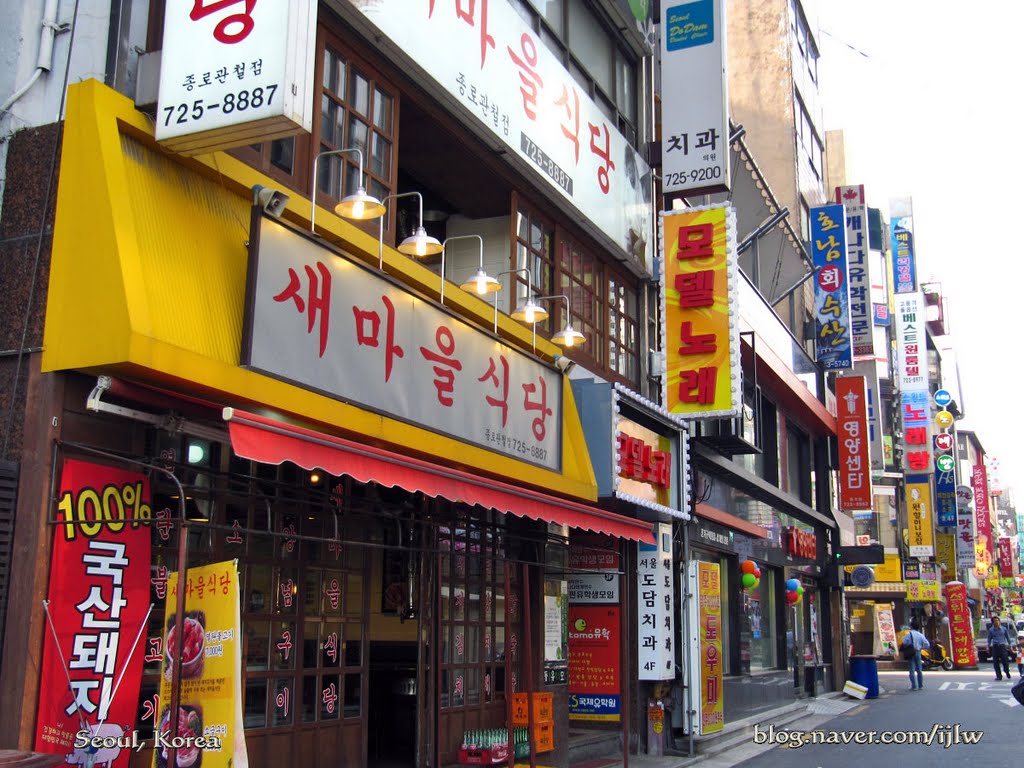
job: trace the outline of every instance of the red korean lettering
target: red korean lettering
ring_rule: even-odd
[[[683,308],[711,307],[714,303],[714,284],[715,272],[711,269],[689,273],[676,275],[674,280],[675,288],[679,295],[678,307]]]
[[[715,334],[704,334],[698,335],[693,333],[693,326],[692,322],[682,322],[680,325],[680,341],[684,344],[677,349],[680,355],[706,354],[713,354],[717,348],[717,340]]]
[[[331,610],[338,610],[340,603],[340,596],[341,592],[340,585],[337,578],[332,578],[325,588],[324,592],[328,600]]]
[[[500,409],[502,414],[501,426],[506,427],[508,412],[509,376],[509,364],[504,355],[499,355],[498,359],[501,365],[501,374],[499,378],[497,365],[494,358],[489,358],[489,366],[487,372],[477,380],[481,382],[491,381],[495,388],[499,390],[501,394],[500,398],[487,395],[484,399],[489,405]]]
[[[336,703],[338,699],[337,688],[335,683],[330,683],[322,692],[322,703],[324,704],[325,710],[328,714],[333,714],[335,709]]]
[[[338,634],[335,632],[331,632],[326,639],[323,647],[326,655],[331,659],[332,663],[336,663],[338,655]]]
[[[232,581],[230,574],[227,570],[219,577],[219,582],[221,589],[223,595],[228,595],[230,590],[230,585]]]
[[[511,47],[506,48],[513,61],[520,70],[519,77],[521,82],[520,91],[522,95],[524,112],[530,120],[536,120],[536,111],[538,90],[543,87],[543,78],[532,68],[536,66],[538,61],[536,48],[536,44],[528,33],[523,33],[520,42],[522,57]]]
[[[591,135],[590,146],[592,153],[599,157],[603,162],[599,167],[597,173],[600,188],[603,194],[608,194],[610,189],[610,182],[609,171],[614,170],[616,166],[610,158],[610,133],[606,123],[599,126],[588,123]],[[603,129],[603,148],[595,142],[601,138],[602,127]]]
[[[431,367],[435,374],[434,384],[437,391],[437,398],[439,403],[446,407],[451,407],[454,402],[452,396],[454,388],[455,371],[462,371],[462,363],[452,356],[455,350],[455,340],[452,331],[445,326],[439,326],[435,333],[435,338],[440,354],[424,347],[420,347],[420,352],[426,360],[438,364]]]
[[[681,402],[706,405],[714,402],[718,371],[717,367],[704,367],[696,370],[685,370],[680,373],[679,398]]]
[[[161,662],[163,658],[163,637],[151,637],[147,639],[148,650],[144,654],[144,662],[148,663],[153,662]]]
[[[254,29],[255,23],[252,16],[257,0],[215,0],[211,2],[204,0],[194,0],[192,9],[189,16],[192,21],[197,21],[210,14],[244,2],[244,10],[222,17],[215,26],[213,35],[216,40],[224,44],[236,44],[245,40]],[[239,26],[231,30],[232,25]]]
[[[914,470],[925,471],[930,467],[931,455],[928,451],[908,451],[906,454],[906,462],[908,467]]]
[[[707,258],[715,256],[713,247],[714,231],[711,222],[680,227],[678,234],[677,250],[676,259],[686,259]]]
[[[563,108],[567,119],[559,124],[563,135],[573,144],[576,165],[579,160],[579,96],[575,86],[571,90],[571,98],[569,88],[563,84],[561,96],[554,101],[555,105]]]
[[[927,427],[907,427],[905,430],[905,434],[904,438],[906,443],[912,445],[924,445],[928,442],[927,433]]]
[[[642,477],[643,457],[643,443],[639,439],[619,432],[617,436],[617,458],[620,468],[620,474],[625,477],[638,479]]]
[[[905,422],[910,421],[918,421],[925,420],[927,416],[925,409],[919,407],[915,408],[913,404],[905,402],[903,412],[903,418]]]
[[[552,410],[546,406],[546,381],[542,376],[539,380],[539,385],[531,383],[523,384],[524,396],[524,410],[529,411],[539,411],[539,415],[532,421],[532,431],[535,438],[539,441],[544,441],[546,433],[546,427],[545,423],[546,417],[552,415]],[[532,403],[530,396],[539,390],[540,394],[540,400]]]
[[[488,32],[488,0],[480,0],[479,4],[481,10],[479,27],[480,37],[481,70],[484,66],[488,47],[495,49],[495,39]],[[456,0],[456,16],[473,27],[477,26],[476,12],[477,0]]]
[[[281,638],[276,644],[276,648],[282,652],[283,661],[287,662],[290,655],[290,651],[293,646],[293,642],[291,632],[287,630],[282,633]]]
[[[307,314],[307,334],[312,333],[314,325],[319,323],[319,357],[324,357],[329,333],[331,275],[327,266],[318,260],[316,273],[308,264],[304,268],[308,282],[308,288],[305,298],[300,295],[301,281],[294,269],[288,267],[289,285],[272,299],[276,302],[293,301],[298,312]]]
[[[352,309],[355,319],[357,345],[361,346],[380,347],[380,339],[381,317],[375,310],[364,310],[353,306]],[[385,307],[386,316],[385,329],[385,372],[384,381],[388,383],[393,369],[394,358],[404,358],[404,351],[402,347],[394,343],[395,333],[395,316],[394,305],[385,294],[381,299]]]

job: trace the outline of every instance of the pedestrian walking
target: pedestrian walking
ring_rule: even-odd
[[[1010,639],[1006,628],[1002,624],[999,616],[994,616],[988,631],[988,644],[989,652],[993,660],[996,680],[1002,680],[1004,671],[1007,679],[1010,678],[1007,656],[1010,646]]]
[[[923,690],[923,667],[921,651],[930,648],[930,642],[920,631],[920,623],[916,618],[911,621],[911,627],[903,639],[903,646],[913,649],[913,654],[908,657],[911,690]]]
[[[1024,631],[1018,635],[1016,656],[1017,666],[1020,678],[1024,679]]]

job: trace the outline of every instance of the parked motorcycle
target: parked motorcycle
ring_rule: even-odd
[[[942,644],[936,642],[931,644],[930,649],[925,649],[920,652],[924,669],[929,669],[940,666],[946,671],[950,671],[954,668],[953,660]]]

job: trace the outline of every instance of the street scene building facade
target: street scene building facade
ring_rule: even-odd
[[[956,428],[965,411],[938,286],[914,274],[910,201],[887,217],[842,169],[842,136],[826,136],[819,103],[814,3],[778,0],[743,9],[715,0],[661,6],[617,0],[422,2],[375,0],[114,3],[88,16],[66,1],[14,10],[2,48],[17,51],[3,84],[0,238],[8,300],[0,372],[5,390],[0,521],[0,686],[6,693],[0,747],[84,758],[75,733],[138,738],[145,748],[106,756],[118,765],[271,764],[435,766],[530,759],[564,767],[594,756],[692,751],[729,722],[844,687],[852,658],[894,659],[898,628],[917,616],[963,667],[988,614],[1018,605],[1017,526],[1010,490],[1000,490],[977,434]]]

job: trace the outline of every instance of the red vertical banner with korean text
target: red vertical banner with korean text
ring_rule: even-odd
[[[1013,567],[1014,551],[1009,537],[1000,537],[998,543],[1000,576],[1004,578],[1012,578],[1014,575]]]
[[[837,426],[839,449],[839,505],[841,510],[872,510],[872,498],[869,436],[867,414],[867,390],[865,376],[840,376],[835,382],[838,419]]]
[[[986,467],[982,464],[978,464],[973,467],[972,478],[972,487],[974,495],[975,509],[975,522],[976,536],[975,540],[976,560],[976,569],[988,569],[992,564],[994,552],[994,543],[992,539],[992,529],[989,505],[989,494]],[[986,574],[978,573],[981,578]]]
[[[722,659],[721,570],[719,563],[698,562],[690,564],[691,590],[697,595],[695,617],[693,612],[690,617],[696,619],[697,638],[696,647],[698,655],[694,657],[699,667],[700,688],[693,687],[694,698],[690,702],[698,713],[699,733],[706,734],[721,731],[724,727],[724,693]]]
[[[68,459],[62,469],[55,530],[48,595],[49,612],[56,638],[48,625],[45,631],[35,751],[65,755],[68,762],[84,764],[88,746],[75,747],[79,732],[87,730],[85,737],[130,738],[136,719],[143,663],[143,646],[134,644],[148,617],[151,555],[149,520],[151,516],[149,481],[144,475],[108,466]],[[127,767],[131,750],[112,747],[93,752],[96,762],[110,763],[114,768]]]
[[[951,652],[954,664],[959,667],[972,667],[977,663],[967,591],[966,586],[963,582],[953,581],[945,584],[945,589],[950,633],[952,645]]]
[[[241,674],[241,631],[238,568],[233,560],[188,569],[186,573],[182,652],[178,666],[180,693],[178,711],[172,715],[170,707],[177,640],[176,636],[177,572],[169,573],[167,584],[167,608],[164,626],[164,655],[161,669],[158,740],[154,750],[154,768],[168,768],[170,746],[176,747],[176,767],[229,768],[246,768],[248,761],[242,721]]]
[[[582,606],[569,605],[569,720],[594,720],[617,721],[621,718],[620,666],[620,610],[618,606]]]
[[[736,256],[735,211],[729,206],[708,206],[661,214],[664,277],[663,281],[666,367],[663,401],[668,411],[686,418],[739,415],[742,405],[738,309],[738,270]]]

